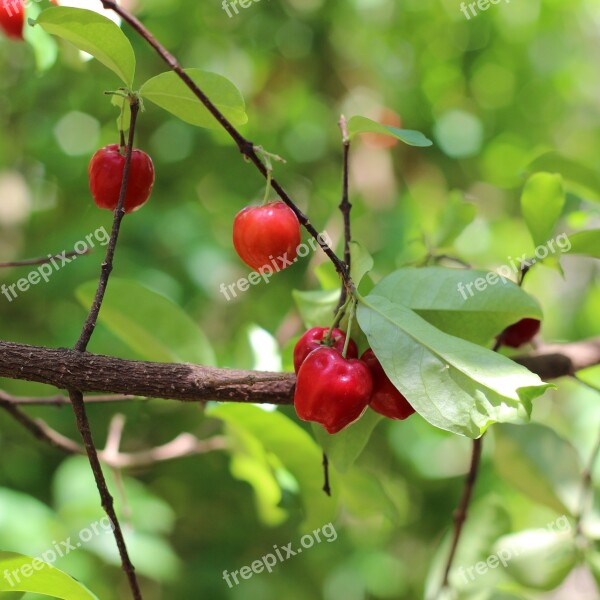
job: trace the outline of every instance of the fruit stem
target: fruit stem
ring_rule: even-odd
[[[271,189],[272,173],[272,168],[270,164],[270,162],[267,167],[267,177],[265,193],[263,201],[263,205],[267,205],[269,197]]]
[[[326,346],[331,346],[331,338],[334,327],[335,329],[339,324],[344,315],[346,309],[351,299],[352,298],[348,298],[345,302],[339,309],[336,314],[334,320],[325,337],[323,341]]]
[[[351,333],[354,316],[356,304],[356,302],[352,297],[351,303],[347,330],[346,337],[342,354],[344,358],[346,358],[350,340],[351,338]]]

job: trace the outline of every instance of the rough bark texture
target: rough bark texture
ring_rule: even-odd
[[[285,374],[212,368],[183,363],[158,363],[127,360],[66,349],[54,349],[4,342],[0,342],[0,377],[47,383],[60,389],[75,389],[85,392],[113,393],[187,401],[212,400],[281,404],[291,404],[296,376],[290,373]]]

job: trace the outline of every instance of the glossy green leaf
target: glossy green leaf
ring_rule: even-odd
[[[419,413],[434,426],[473,438],[481,436],[488,426],[496,422],[523,422],[529,418],[532,400],[542,394],[549,386],[541,381],[539,377],[507,358],[484,348],[440,331],[405,306],[391,302],[388,298],[371,294],[359,304],[357,315],[359,323],[389,378]]]
[[[510,576],[523,586],[540,590],[551,590],[557,587],[577,564],[577,554],[574,537],[569,533],[560,533],[542,529],[523,531],[500,538],[494,547],[494,554],[498,556],[502,565]]]
[[[371,294],[387,297],[392,302],[406,306],[430,323],[446,333],[480,344],[486,344],[508,326],[526,317],[542,319],[541,308],[536,300],[511,281],[491,272],[435,267],[422,268],[403,268],[389,275],[376,285]]]
[[[368,409],[366,413],[357,421],[338,433],[333,435],[329,434],[321,425],[313,424],[313,431],[318,442],[327,454],[330,461],[339,472],[346,473],[363,451],[369,440],[375,428],[384,417],[373,410]]]
[[[551,239],[554,229],[562,213],[565,203],[565,193],[561,175],[545,173],[536,173],[527,180],[521,198],[521,209],[535,245],[543,245]]]
[[[99,317],[99,322],[108,328],[113,334],[124,342],[143,359],[161,362],[189,362],[211,366],[215,365],[216,360],[210,342],[194,320],[189,317],[180,307],[164,296],[135,281],[111,278]],[[87,310],[91,304],[96,290],[97,282],[89,282],[77,288],[76,295],[83,307]]]
[[[417,131],[400,129],[381,124],[377,122],[362,116],[353,116],[348,123],[348,131],[350,138],[360,133],[378,133],[394,137],[411,146],[426,147],[432,146],[434,143],[421,133]]]
[[[525,427],[506,425],[494,427],[495,452],[494,457],[496,468],[503,479],[535,501],[550,507],[560,513],[571,514],[576,509],[580,491],[581,467],[579,457],[573,446],[550,428],[536,423]]]
[[[568,251],[568,253],[582,255],[600,259],[600,229],[593,229],[570,234],[568,238],[571,244],[571,247]]]
[[[65,573],[38,559],[10,552],[0,551],[0,573],[8,572],[13,574],[10,579],[4,576],[0,578],[0,591],[11,592],[23,591],[43,594],[64,600],[98,600],[98,598],[83,585],[75,580]]]
[[[318,527],[332,520],[337,509],[337,496],[338,492],[334,474],[332,474],[332,485],[333,497],[328,497],[322,492],[323,478],[321,449],[307,432],[279,411],[268,412],[256,406],[232,403],[219,405],[206,411],[209,416],[225,421],[228,426],[252,435],[264,448],[267,453],[272,453],[296,480],[304,511],[303,530]]]
[[[135,56],[131,43],[119,27],[108,18],[93,11],[82,9],[66,7],[53,7],[43,11],[38,18],[36,24],[41,26],[46,32],[66,40],[74,45],[79,49],[92,55],[100,62],[117,74],[126,85],[132,87],[136,63]]]
[[[142,97],[150,101],[184,121],[197,126],[207,128],[220,128],[219,124],[214,117],[195,95],[174,72],[168,71],[152,78],[144,83],[140,90]],[[218,74],[195,69],[185,69],[186,72],[194,82],[208,97],[227,119],[237,126],[245,124],[247,120],[244,100],[239,90],[230,80]]]

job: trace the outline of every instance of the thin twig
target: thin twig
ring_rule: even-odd
[[[68,391],[75,415],[78,430],[81,436],[101,499],[101,504],[113,526],[113,532],[120,555],[122,568],[127,578],[134,600],[142,600],[142,595],[133,564],[130,558],[123,533],[114,506],[114,500],[109,490],[93,438],[82,392],[75,389],[69,389]],[[124,208],[133,150],[136,124],[139,107],[139,100],[133,96],[130,101],[131,118],[128,143],[118,203],[115,210],[112,231],[96,292],[92,305],[74,349],[78,352],[84,353],[94,331],[113,266],[113,261],[121,224],[125,213]]]
[[[469,506],[471,501],[478,472],[480,463],[482,447],[482,438],[473,440],[471,462],[469,470],[465,482],[462,498],[458,508],[454,514],[454,532],[448,557],[446,563],[442,585],[442,589],[449,587],[449,577],[464,525],[467,519]]]
[[[13,405],[34,406],[50,406],[59,407],[71,405],[69,397],[64,395],[44,396],[40,397],[30,396],[16,396],[9,394],[5,391],[0,389],[0,399]],[[87,404],[97,404],[122,403],[137,400],[137,396],[125,394],[119,395],[103,395],[85,396],[83,401]]]
[[[344,115],[340,116],[339,125],[342,136],[343,157],[342,180],[342,194],[339,208],[342,214],[344,223],[344,263],[349,275],[351,272],[351,257],[350,244],[352,239],[351,230],[351,213],[352,205],[349,198],[349,160],[350,146],[351,142],[348,134],[347,121]],[[336,312],[345,304],[348,292],[345,282],[343,282]]]
[[[112,10],[133,28],[157,53],[160,57],[194,94],[235,142],[243,155],[255,165],[264,178],[268,178],[268,170],[255,149],[255,144],[245,138],[232,124],[198,86],[194,82],[187,72],[182,67],[176,59],[151,33],[137,18],[113,0],[101,0],[105,9]],[[273,178],[270,183],[283,202],[293,210],[299,221],[316,241],[335,266],[337,271],[347,285],[351,285],[350,275],[343,262],[319,234],[307,217],[298,207],[278,182]]]
[[[200,440],[190,433],[182,433],[170,442],[150,449],[132,453],[125,453],[109,448],[98,453],[102,463],[111,468],[119,470],[150,467],[157,463],[203,454],[211,451],[228,449],[227,439],[221,436],[217,436],[204,440]],[[6,402],[0,398],[0,408],[3,409],[38,440],[68,455],[85,455],[85,449],[74,441],[64,436],[40,419],[33,419],[18,407]]]
[[[64,253],[56,255],[51,255],[44,257],[29,259],[25,259],[20,261],[6,262],[0,262],[0,268],[9,268],[41,265],[49,263],[57,259],[62,259],[80,256],[88,254],[94,251],[86,247],[86,249],[80,252],[74,251]]]

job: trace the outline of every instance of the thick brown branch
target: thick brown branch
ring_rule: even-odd
[[[184,363],[158,363],[133,361],[88,353],[81,353],[66,349],[55,349],[4,342],[0,342],[0,377],[38,382],[64,389],[73,388],[81,391],[189,401],[205,401],[209,400],[280,404],[292,404],[295,376],[290,373],[273,373],[214,368]],[[577,371],[600,363],[600,337],[562,345],[540,347],[531,355],[517,358],[517,361],[547,380],[568,376]],[[39,403],[59,404],[63,401],[53,398]],[[112,401],[108,397],[102,401]],[[34,398],[30,403],[38,403]]]
[[[211,400],[282,404],[291,404],[295,379],[294,374],[280,373],[268,373],[210,368],[190,364],[156,363],[126,360],[65,349],[52,349],[4,342],[0,342],[0,377],[31,381],[47,384],[63,389],[73,388],[86,392],[110,393],[188,401],[204,401]]]

